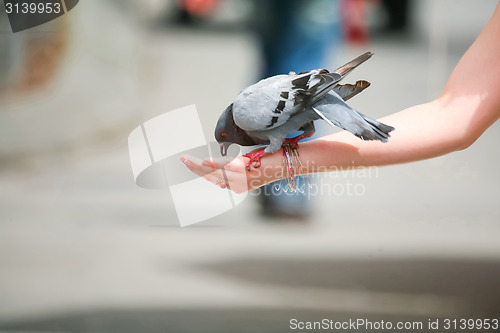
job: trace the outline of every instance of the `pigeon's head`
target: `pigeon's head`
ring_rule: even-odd
[[[233,118],[233,109],[232,111],[233,104],[230,104],[224,111],[219,118],[215,130],[215,138],[220,146],[220,151],[222,156],[226,156],[228,148],[231,144],[235,143],[244,146],[248,146],[255,145],[255,143],[245,132],[245,131],[236,125]]]

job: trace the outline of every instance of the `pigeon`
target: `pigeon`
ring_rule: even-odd
[[[298,149],[298,142],[313,135],[315,131],[314,121],[323,120],[332,126],[336,126],[348,131],[363,140],[376,140],[387,142],[394,127],[381,123],[354,110],[345,102],[371,85],[363,79],[353,84],[340,84],[340,81],[359,65],[371,58],[373,52],[367,52],[330,73],[327,69],[317,69],[306,72],[298,73],[291,72],[287,75],[277,75],[262,80],[240,92],[232,104],[227,107],[218,120],[215,130],[215,137],[220,146],[221,155],[226,157],[228,147],[234,143],[243,146],[248,146],[268,144],[263,150],[243,155],[250,159],[246,167],[250,172],[252,163],[256,169],[260,166],[260,159],[265,154],[277,151],[286,143]],[[285,137],[290,133],[301,130],[302,134],[292,138]]]

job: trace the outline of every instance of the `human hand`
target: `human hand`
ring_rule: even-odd
[[[280,151],[272,154],[265,154],[261,160],[262,164],[259,168],[251,168],[251,171],[247,171],[246,166],[249,160],[247,157],[241,156],[235,158],[231,160],[223,158],[202,160],[193,156],[185,155],[180,157],[181,161],[194,173],[200,176],[218,186],[225,187],[237,193],[241,193],[253,190],[272,182],[281,179],[282,173]],[[260,150],[256,148],[253,152]]]
[[[218,186],[222,188],[227,188],[237,193],[242,193],[251,190],[249,183],[249,177],[247,176],[246,163],[245,158],[241,156],[231,160],[222,158],[218,159],[207,159],[203,160],[189,155],[184,155],[179,157],[189,170]]]

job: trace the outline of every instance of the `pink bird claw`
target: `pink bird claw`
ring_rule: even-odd
[[[265,153],[264,149],[254,153],[249,153],[242,156],[249,158],[250,159],[246,165],[247,170],[250,171],[251,171],[251,167],[254,162],[254,168],[259,168],[261,165],[261,159],[262,157]]]
[[[293,148],[297,149],[299,148],[299,144],[298,141],[302,139],[300,136],[296,136],[298,137],[290,138],[285,138],[284,142],[283,140],[283,145],[288,145]]]
[[[311,137],[314,133],[314,131],[310,132],[304,132],[304,133],[292,138],[285,138],[282,145],[288,145],[292,148],[298,149],[299,148],[299,144],[298,142],[303,139]]]

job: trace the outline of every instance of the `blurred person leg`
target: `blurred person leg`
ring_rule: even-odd
[[[382,3],[388,15],[388,21],[386,27],[386,32],[406,32],[408,29],[409,5],[410,0],[383,0]]]
[[[339,2],[335,0],[258,0],[256,4],[257,15],[256,20],[256,29],[261,43],[264,61],[263,78],[292,71],[297,73],[325,67],[326,60],[333,46],[339,44],[341,37],[341,31],[339,13]],[[259,198],[263,214],[272,217],[290,217],[307,218],[311,213],[310,194],[306,185],[304,193],[297,192],[293,193],[275,190],[276,183],[268,184],[262,191]],[[311,139],[321,136],[321,124]],[[300,132],[291,133],[288,137],[297,136]],[[300,183],[305,182],[301,178]]]

